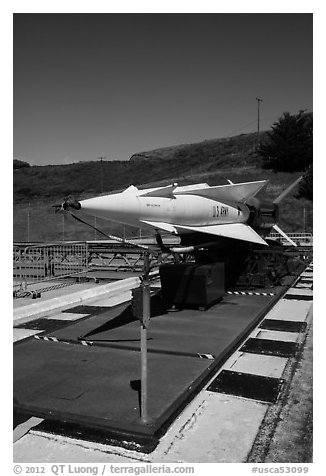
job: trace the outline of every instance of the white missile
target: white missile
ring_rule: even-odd
[[[278,198],[273,202],[267,202],[256,198],[257,193],[267,186],[268,180],[235,184],[231,183],[218,186],[210,186],[206,183],[195,184],[186,186],[179,186],[175,184],[164,187],[140,189],[132,185],[122,192],[74,202],[65,202],[61,207],[66,210],[80,210],[88,215],[110,220],[137,227],[154,229],[158,232],[162,230],[174,234],[181,235],[195,233],[235,239],[259,244],[268,245],[263,238],[277,222],[278,216]],[[301,178],[282,193],[282,200],[287,194]]]

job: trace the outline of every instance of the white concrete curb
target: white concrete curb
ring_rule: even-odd
[[[130,290],[138,287],[140,283],[139,277],[133,277],[102,285],[87,290],[77,291],[67,295],[54,298],[41,302],[34,303],[23,307],[14,309],[14,322],[16,323],[29,320],[41,314],[48,313],[73,304],[77,304],[88,299],[106,294],[111,297],[124,291]]]

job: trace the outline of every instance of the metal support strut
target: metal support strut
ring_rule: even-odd
[[[148,420],[148,406],[147,402],[148,392],[148,384],[147,379],[148,373],[147,350],[147,330],[149,326],[150,316],[150,281],[149,276],[150,266],[149,251],[144,251],[144,272],[141,285],[143,302],[143,314],[141,324],[141,421],[146,424]]]

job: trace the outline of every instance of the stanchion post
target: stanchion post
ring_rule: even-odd
[[[142,287],[142,300],[143,304],[142,308],[143,315],[141,325],[141,421],[145,424],[148,420],[148,379],[147,350],[147,331],[150,319],[150,281],[149,279],[150,263],[149,251],[144,251],[144,263],[143,267],[144,271],[141,287]]]

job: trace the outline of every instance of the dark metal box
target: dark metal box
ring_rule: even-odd
[[[160,273],[162,292],[164,304],[168,307],[183,308],[193,308],[206,309],[222,299],[225,291],[224,280],[224,263],[214,262],[214,263],[201,265],[193,263],[173,264],[165,264],[160,267]]]

